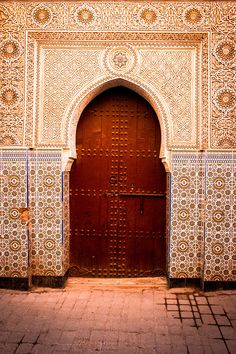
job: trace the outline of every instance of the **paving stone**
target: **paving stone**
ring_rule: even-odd
[[[226,344],[228,349],[230,353],[231,354],[236,354],[236,339],[232,340],[226,340]]]
[[[11,331],[9,334],[8,338],[7,339],[7,343],[20,343],[22,339],[24,336],[24,332],[15,331]]]
[[[188,345],[188,354],[205,354],[205,350],[204,346],[200,345],[192,344],[190,345]]]
[[[200,305],[199,304],[198,309],[201,314],[211,314],[212,312],[209,306],[207,305]]]
[[[214,305],[213,306],[212,304],[211,309],[214,315],[220,314],[224,315],[225,313],[224,309],[220,306]]]
[[[195,321],[191,318],[183,318],[182,321],[183,326],[187,327],[186,326],[190,327],[190,328],[195,326]]]
[[[218,325],[229,326],[230,326],[230,323],[227,317],[223,315],[215,315],[215,318]]]
[[[198,331],[200,335],[206,336],[211,339],[215,339],[222,338],[221,332],[220,331],[218,327],[219,326],[213,325],[202,325],[204,326],[200,327]]]
[[[18,354],[27,354],[32,352],[33,344],[27,343],[21,343],[18,347],[15,353]]]
[[[174,305],[170,304],[172,305],[167,305],[167,310],[170,311],[178,311],[179,309],[177,305]]]
[[[195,299],[198,305],[207,305],[208,303],[206,298],[202,296],[200,297],[201,296],[196,296]]]
[[[40,335],[40,332],[38,331],[36,332],[32,331],[34,332],[29,332],[27,331],[24,336],[22,340],[23,343],[36,343]]]
[[[172,350],[171,353],[176,354],[186,354],[188,353],[188,349],[186,345],[173,344],[172,346]],[[158,351],[157,353],[159,353]],[[162,353],[161,351],[160,353]]]
[[[189,319],[193,318],[193,313],[189,311],[188,312],[186,311],[181,311],[181,314],[180,314],[183,320],[184,319]]]
[[[173,305],[177,304],[177,299],[175,298],[176,299],[169,298],[171,299],[167,298],[167,305],[170,305],[175,304]]]
[[[14,343],[16,344],[12,343],[8,343],[4,345],[3,350],[1,353],[2,354],[15,354],[16,350],[18,346],[18,344]]]
[[[49,354],[53,353],[54,347],[51,345],[39,344],[35,344],[37,345],[33,346],[32,351],[33,354]]]
[[[220,328],[222,335],[225,339],[229,339],[236,340],[236,332],[234,328],[226,326],[220,326]]]
[[[201,317],[204,324],[216,324],[216,322],[213,316],[214,315],[208,314],[202,314]]]
[[[228,354],[228,351],[223,340],[215,339],[211,339],[210,342],[210,344],[214,354]]]

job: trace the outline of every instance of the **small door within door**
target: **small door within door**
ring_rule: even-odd
[[[159,123],[154,111],[147,101],[132,91],[122,87],[117,87],[106,91],[95,98],[85,109],[78,124],[76,140],[77,158],[73,164],[70,177],[71,242],[70,246],[71,260],[71,275],[101,277],[135,277],[165,275],[166,263],[166,178],[164,167],[159,158],[161,136]]]

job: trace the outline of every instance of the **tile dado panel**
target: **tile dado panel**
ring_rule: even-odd
[[[28,277],[28,249],[29,235],[27,225],[27,217],[26,213],[28,206],[27,175],[28,167],[27,154],[25,151],[19,152],[12,150],[10,151],[0,151],[0,277],[17,277],[24,278]]]
[[[235,167],[236,159],[236,153],[229,155],[223,154],[219,155],[213,154],[209,156],[207,160],[205,173],[206,177],[206,199],[205,222],[205,249],[204,280],[214,280],[218,281],[223,280],[236,280],[236,225],[235,221],[236,207],[236,171]]]
[[[235,218],[235,190],[236,172],[235,168],[236,158],[236,153],[227,154],[223,153],[218,154],[206,152],[193,154],[185,153],[174,153],[172,159],[171,190],[170,233],[169,252],[169,274],[170,278],[201,278],[205,281],[236,281],[236,242],[235,233],[236,229]]]
[[[170,278],[202,278],[203,254],[203,246],[204,242],[203,237],[204,226],[203,223],[204,193],[204,185],[203,156],[200,154],[174,154],[172,161],[171,188],[171,200],[170,243]]]
[[[63,276],[68,268],[69,246],[69,240],[68,199],[69,195],[68,184],[68,175],[65,171],[65,177],[61,167],[61,151],[39,151],[35,152],[30,150],[18,151],[13,150],[9,151],[3,150],[0,155],[0,180],[1,184],[0,197],[1,228],[0,237],[0,251],[1,255],[0,270],[0,277],[15,277],[26,278],[32,275],[55,276]]]

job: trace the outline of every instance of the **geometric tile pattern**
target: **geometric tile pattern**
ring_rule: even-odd
[[[0,159],[1,164],[0,183],[1,188],[0,209],[1,222],[0,227],[0,253],[1,257],[0,268],[0,276],[11,277],[26,277],[31,274],[36,275],[64,275],[69,265],[69,172],[61,172],[61,154],[59,150],[41,151],[22,151],[6,150],[1,152]],[[170,196],[169,200],[170,212],[168,217],[169,241],[168,249],[169,265],[169,277],[174,278],[202,278],[209,281],[230,280],[236,280],[236,271],[235,207],[236,153],[203,153],[173,153],[172,160],[172,172],[170,176]]]
[[[170,244],[169,248],[170,266],[169,272],[171,278],[197,278],[201,277],[202,268],[203,238],[203,234],[202,211],[204,199],[203,182],[203,173],[202,156],[195,154],[189,154],[174,154],[172,162],[171,187],[171,201]]]
[[[26,156],[26,152],[17,152],[13,150],[0,151],[0,276],[11,277],[27,277],[28,271],[28,248],[29,236],[26,223],[23,217],[23,211],[28,207],[27,196],[27,185]]]
[[[172,161],[171,192],[170,246],[169,244],[169,276],[175,278],[202,278],[206,281],[232,281],[236,280],[236,250],[235,227],[235,210],[236,206],[235,199],[235,172],[236,154],[218,154],[209,152],[201,154],[174,153]]]
[[[46,275],[51,276],[62,275],[63,271],[62,262],[63,249],[62,216],[62,183],[61,160],[61,155],[59,151],[52,152],[39,151],[31,153],[29,160],[29,197],[31,240],[31,261],[33,275]]]
[[[236,180],[235,170],[236,154],[228,155],[221,154],[221,155],[211,154],[208,158],[206,169],[206,213],[205,223],[206,227],[205,242],[205,259],[204,276],[205,280],[236,280],[236,249],[235,226],[236,202],[235,188]]]
[[[63,185],[62,183],[63,189],[63,217],[62,215],[63,223],[63,230],[62,228],[63,236],[63,258],[62,260],[63,274],[68,270],[69,266],[70,246],[70,216],[69,195],[69,173],[70,172],[67,171],[63,172]]]

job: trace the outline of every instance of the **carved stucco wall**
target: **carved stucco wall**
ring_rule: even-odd
[[[39,130],[36,143],[45,143],[54,138],[53,131],[63,138],[52,143],[69,145],[69,141],[65,139],[65,126],[60,124],[73,99],[79,99],[86,87],[90,91],[101,81],[122,77],[144,87],[147,91],[152,89],[168,108],[173,132],[171,146],[195,146],[197,133],[203,140],[204,147],[231,149],[235,147],[234,120],[236,101],[234,84],[235,72],[234,68],[235,56],[235,2],[198,2],[198,4],[189,2],[154,2],[150,3],[136,2],[81,2],[46,2],[41,4],[36,2],[19,2],[12,3],[2,2],[0,6],[1,38],[1,47],[0,54],[2,62],[1,70],[2,80],[0,94],[0,105],[5,129],[1,128],[1,145],[32,145],[32,139]],[[200,41],[199,56],[192,48]],[[210,71],[211,85],[206,84],[208,67]],[[29,104],[35,105],[37,99],[41,109],[35,110]],[[208,40],[199,40],[199,33],[205,34]],[[122,52],[124,44],[130,45]],[[121,53],[115,50],[121,45]],[[75,84],[75,96],[71,92]],[[57,107],[51,112],[53,103]],[[60,94],[59,103],[56,98]],[[68,35],[63,31],[70,31]],[[207,108],[209,103],[211,110]]]
[[[180,2],[174,1],[154,2],[71,2],[0,2],[0,77],[0,124],[1,166],[0,178],[1,196],[0,200],[1,232],[0,241],[1,249],[0,276],[27,278],[29,271],[36,275],[63,275],[68,268],[69,260],[69,172],[63,172],[68,157],[75,156],[75,131],[80,115],[87,104],[98,94],[108,88],[119,84],[129,87],[146,98],[154,108],[160,121],[162,133],[161,157],[166,157],[168,165],[171,169],[169,226],[168,273],[173,278],[189,278],[200,277],[206,280],[236,280],[235,247],[235,168],[236,126],[235,65],[236,51],[235,44],[236,2]]]

